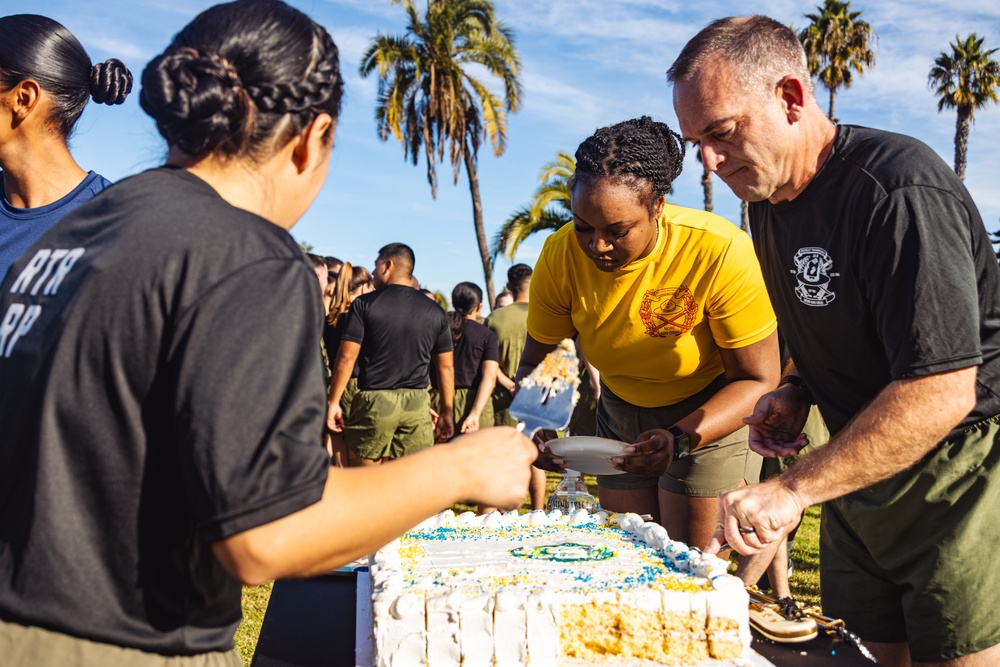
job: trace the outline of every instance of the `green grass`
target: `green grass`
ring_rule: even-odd
[[[794,597],[807,605],[819,606],[819,547],[818,543],[820,507],[808,508],[793,544],[792,557],[795,569],[790,582]],[[235,635],[236,646],[246,666],[250,665],[272,588],[271,583],[261,586],[244,588],[242,598],[243,620]],[[547,482],[547,493],[552,493],[560,477],[549,472]],[[590,492],[597,496],[596,480],[591,476],[583,476]],[[451,508],[458,512],[469,510],[475,511],[475,506],[460,504]],[[522,512],[530,511],[527,501],[521,508]]]

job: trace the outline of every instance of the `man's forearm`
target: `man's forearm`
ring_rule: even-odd
[[[804,507],[836,498],[879,482],[915,464],[936,446],[975,406],[975,383],[977,368],[973,367],[950,372],[890,382],[829,444],[798,461],[795,466],[778,478],[781,483],[799,496]]]

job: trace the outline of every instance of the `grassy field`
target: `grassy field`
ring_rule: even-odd
[[[819,531],[819,507],[813,507],[808,510],[793,544],[792,555],[795,569],[791,579],[791,587],[796,598],[809,605],[819,605],[819,573],[818,569],[819,553],[818,539]],[[253,655],[272,588],[271,583],[261,586],[244,588],[242,597],[243,621],[239,627],[235,636],[236,645],[245,665],[249,666]],[[596,482],[592,476],[584,476],[585,481],[596,496]],[[559,479],[557,475],[549,474],[548,491],[552,491]],[[458,505],[453,508],[457,511],[476,510],[470,506]],[[521,512],[530,510],[530,506],[524,505]]]

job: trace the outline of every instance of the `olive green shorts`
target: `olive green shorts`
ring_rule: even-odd
[[[0,654],[4,667],[63,667],[71,665],[99,665],[103,667],[242,667],[242,661],[237,651],[211,652],[188,656],[166,656],[79,638],[33,626],[24,626],[16,623],[0,621]]]
[[[712,443],[701,445],[688,456],[675,460],[659,478],[628,473],[597,476],[599,485],[611,489],[638,489],[658,486],[670,492],[691,497],[714,497],[724,491],[736,488],[743,482],[750,484],[758,482],[762,458],[748,448],[749,427],[743,427],[732,434]],[[720,376],[701,392],[670,406],[646,408],[633,405],[616,396],[602,384],[597,409],[597,436],[633,443],[638,435],[648,430],[670,426],[700,407],[726,384],[725,376]]]
[[[345,419],[344,432],[345,440],[349,449],[360,457],[372,460],[397,458],[434,446],[434,430],[431,419],[429,393],[427,389],[387,389],[383,390],[359,390],[352,401],[350,415]]]
[[[1000,541],[1000,415],[970,427],[961,436],[942,442],[916,466],[875,485],[824,504],[820,537],[821,590],[824,614],[841,619],[864,640],[876,642],[907,642],[913,661],[942,661],[978,652],[1000,643],[1000,614],[996,613],[1000,592],[1000,569],[996,562],[996,546]]]
[[[463,421],[468,417],[470,410],[475,399],[478,388],[474,387],[472,388],[456,388],[454,393],[453,406],[453,411],[455,430],[455,434],[458,435]],[[479,429],[491,427],[494,425],[494,416],[492,400],[488,400],[479,418]]]
[[[353,377],[349,379],[341,398],[340,403],[344,420],[347,421],[350,412],[354,397],[358,392],[358,379]]]

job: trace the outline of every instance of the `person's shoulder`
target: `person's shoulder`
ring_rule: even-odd
[[[925,143],[911,136],[862,126],[840,125],[834,147],[834,159],[849,170],[850,174],[859,179],[869,179],[886,191],[913,186],[929,186],[949,189],[957,184],[957,176],[938,154]]]
[[[546,237],[543,243],[543,253],[564,252],[577,243],[573,235],[573,222],[567,222]]]
[[[526,319],[529,306],[527,302],[515,302],[502,308],[493,311],[486,320],[485,324],[492,329],[497,326],[502,326],[507,323]]]
[[[711,212],[668,204],[664,204],[664,214],[671,234],[678,234],[682,236],[682,241],[727,247],[735,240],[746,237],[746,233],[729,220]]]

